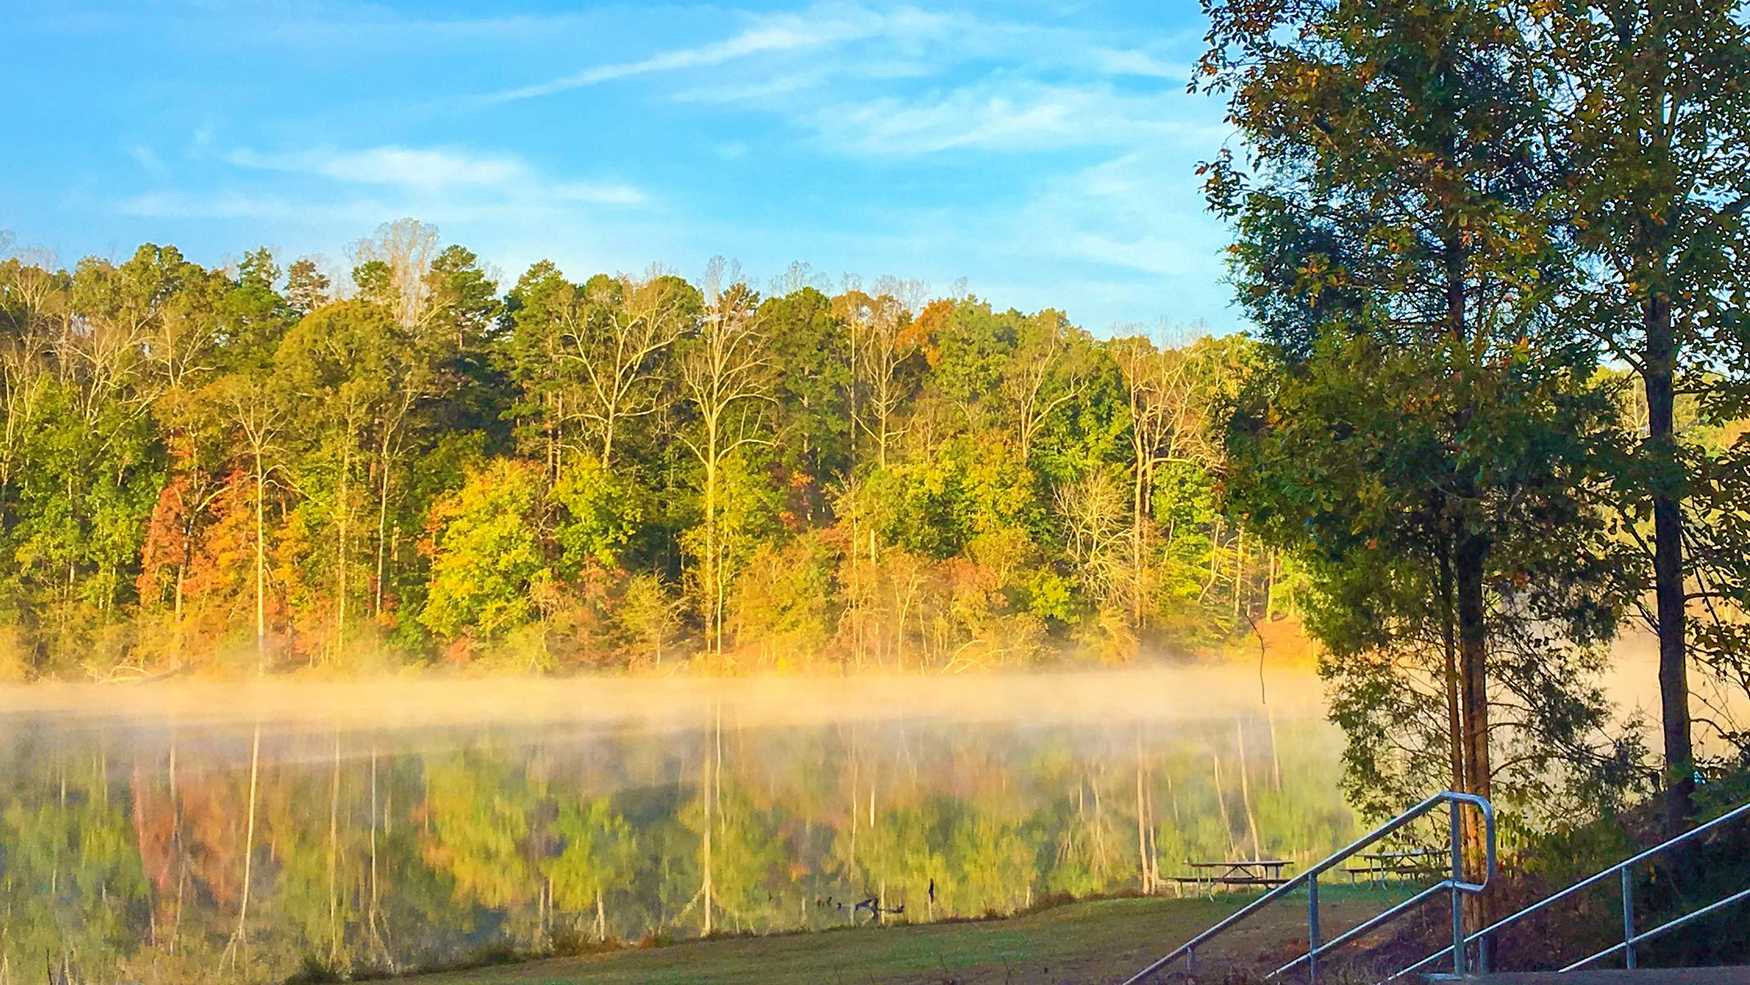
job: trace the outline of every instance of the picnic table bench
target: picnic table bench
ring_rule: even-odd
[[[1274,887],[1282,885],[1288,881],[1283,875],[1283,870],[1294,863],[1288,859],[1242,859],[1223,861],[1185,861],[1186,867],[1194,871],[1191,875],[1175,877],[1171,880],[1180,886],[1193,885],[1212,892],[1217,887],[1231,888],[1248,887]]]
[[[1344,870],[1350,875],[1352,884],[1361,875],[1369,876],[1372,882],[1377,883],[1386,877],[1397,875],[1409,876],[1425,874],[1439,870],[1442,862],[1447,856],[1447,851],[1442,849],[1410,849],[1406,850],[1361,853],[1354,857],[1360,862],[1346,866]]]

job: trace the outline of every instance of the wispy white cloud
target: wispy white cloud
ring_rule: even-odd
[[[916,156],[958,149],[1008,152],[1083,147],[1128,147],[1150,142],[1218,139],[1209,117],[1182,88],[1192,71],[1190,61],[1157,44],[1134,45],[1089,30],[954,12],[925,12],[909,6],[883,10],[849,3],[760,16],[739,32],[708,44],[658,53],[642,60],[596,66],[568,76],[491,95],[495,101],[529,98],[638,75],[681,73],[680,82],[667,88],[668,99],[773,114],[814,135],[825,149],[853,156]],[[684,70],[718,66],[720,71],[688,73]]]
[[[943,9],[919,0],[793,0],[780,12],[693,5],[630,14],[604,8],[552,15],[443,22],[342,0],[312,0],[323,6],[254,10],[288,46],[412,55],[469,53],[469,73],[388,86],[369,105],[255,127],[221,118],[222,131],[143,184],[146,194],[103,203],[141,217],[237,220],[235,225],[357,231],[396,215],[419,215],[512,265],[557,249],[601,270],[658,257],[687,263],[720,250],[768,265],[787,255],[813,256],[839,269],[896,269],[946,282],[962,272],[1005,294],[1003,303],[1063,303],[1075,310],[1153,315],[1162,297],[1205,304],[1221,272],[1221,229],[1206,216],[1192,168],[1228,138],[1217,102],[1185,94],[1200,31],[1121,33],[1114,18],[1022,17],[991,5]],[[530,143],[527,155],[453,144],[458,114],[523,127],[574,119],[580,111],[605,125],[661,127],[635,148],[573,141],[570,152],[617,170],[568,173],[532,148],[559,148],[564,141]],[[743,175],[747,191],[727,194],[722,183],[642,166],[637,155],[654,153]],[[340,146],[311,146],[295,139],[300,130]],[[392,120],[392,128],[358,129],[358,119]],[[556,248],[550,235],[558,215],[568,233]],[[771,174],[819,179],[774,185]],[[479,113],[480,106],[509,103],[516,109]],[[752,157],[761,167],[717,164]],[[770,211],[769,227],[747,213]]]
[[[501,186],[527,177],[527,169],[520,160],[506,156],[483,155],[448,149],[410,148],[390,145],[353,150],[320,148],[281,152],[263,152],[245,148],[229,151],[224,157],[227,163],[242,168],[317,175],[341,182],[406,186],[427,190],[461,186]]]
[[[717,82],[678,90],[670,97],[677,102],[736,106],[748,109],[761,108],[775,111],[782,109],[788,100],[825,85],[831,74],[821,66],[809,70],[771,74],[746,82]]]
[[[1182,83],[1190,80],[1193,70],[1191,64],[1167,60],[1142,50],[1095,47],[1090,50],[1091,62],[1101,74],[1113,76],[1128,76],[1168,80]]]
[[[635,186],[620,182],[591,182],[569,181],[549,185],[536,194],[561,202],[597,205],[632,206],[647,204],[649,199],[645,192]]]
[[[690,47],[665,50],[640,59],[592,66],[577,72],[533,84],[505,89],[482,97],[484,103],[498,103],[535,98],[637,76],[716,66],[758,55],[789,53],[837,45],[878,35],[903,36],[939,30],[946,19],[909,6],[890,12],[878,12],[859,6],[819,5],[802,10],[761,16],[740,31],[724,39]]]
[[[356,226],[378,221],[393,211],[386,203],[365,199],[311,201],[274,194],[262,194],[233,190],[210,190],[201,192],[153,191],[128,197],[117,204],[119,213],[137,218],[270,221],[297,224],[340,222]]]
[[[1191,277],[1207,279],[1220,276],[1221,262],[1219,231],[1202,221],[1205,205],[1188,161],[1158,149],[1130,152],[1050,180],[1017,211],[1018,222],[1032,232],[1025,240],[1031,248],[1051,257],[1164,278]]]
[[[20,26],[31,31],[67,35],[132,35],[159,30],[185,41],[230,46],[292,46],[314,48],[427,49],[442,45],[524,44],[560,36],[583,34],[598,26],[604,15],[584,10],[497,16],[432,17],[401,12],[379,3],[360,3],[343,0],[312,0],[296,3],[172,2],[79,9],[76,4],[48,5],[21,14]]]
[[[145,172],[155,177],[161,176],[165,170],[163,161],[152,147],[142,144],[136,144],[127,147],[127,153]]]
[[[614,212],[648,204],[650,198],[642,190],[625,182],[560,179],[547,176],[516,155],[451,148],[414,148],[388,145],[352,149],[318,148],[278,152],[239,148],[214,156],[230,169],[210,177],[206,188],[155,189],[123,199],[114,207],[125,216],[162,219],[241,220],[311,227],[366,227],[392,215],[417,215],[431,220],[483,223],[538,224],[581,209],[612,207]],[[260,172],[272,173],[272,181],[260,181]]]
[[[848,84],[890,87],[898,81],[924,79],[941,72],[943,65],[924,60],[889,57],[860,58],[839,52],[831,59],[822,59],[781,71],[763,71],[748,79],[714,79],[675,90],[669,97],[676,102],[731,106],[742,109],[787,114],[802,106],[812,105]]]
[[[355,149],[317,148],[268,153],[241,147],[224,154],[224,160],[235,167],[316,176],[340,183],[396,187],[417,193],[477,190],[518,198],[534,198],[581,204],[628,206],[643,204],[647,198],[641,190],[625,182],[555,181],[545,177],[516,155],[476,152],[454,148],[415,148],[389,145]]]
[[[956,88],[910,97],[894,96],[828,105],[817,111],[809,122],[829,147],[848,153],[884,156],[913,156],[963,148],[991,151],[1015,151],[1097,146],[1125,147],[1157,142],[1220,141],[1221,127],[1199,119],[1177,90],[1141,93],[1123,91],[1106,83],[1050,84],[1027,79],[992,77]]]

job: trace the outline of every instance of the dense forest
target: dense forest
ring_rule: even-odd
[[[1000,311],[971,296],[930,298],[916,282],[847,283],[831,295],[799,264],[762,294],[719,261],[695,284],[672,274],[572,276],[543,261],[506,284],[461,245],[441,246],[434,227],[402,219],[354,246],[352,270],[337,284],[309,257],[282,264],[264,249],[218,270],[199,266],[170,246],[145,245],[120,263],[90,257],[67,270],[20,255],[0,262],[5,427],[0,450],[0,542],[9,675],[138,676],[174,668],[367,670],[423,662],[544,671],[697,661],[718,669],[836,667],[883,670],[1027,665],[1056,654],[1123,660],[1146,646],[1227,646],[1292,605],[1289,566],[1218,507],[1219,409],[1236,388],[1252,345],[1243,338],[1095,338],[1055,311]]]
[[[1234,230],[1227,257],[1243,332],[1087,333],[1058,311],[1003,311],[969,294],[892,280],[830,286],[799,264],[763,289],[722,261],[691,282],[672,273],[590,274],[540,262],[510,280],[414,219],[387,224],[349,249],[349,270],[259,250],[212,269],[158,244],[70,268],[16,250],[0,264],[0,616],[6,674],[137,678],[191,667],[239,673],[454,665],[541,672],[686,663],[706,669],[960,670],[1268,646],[1278,618],[1315,639],[1347,750],[1350,799],[1366,814],[1387,814],[1435,784],[1491,796],[1510,810],[1583,817],[1658,790],[1667,830],[1679,830],[1750,761],[1750,440],[1750,30],[1738,5],[1440,3],[1375,5],[1204,0],[1210,28],[1194,87],[1224,101],[1235,138],[1200,167],[1209,206]],[[1657,641],[1657,737],[1610,706],[1599,683],[1619,643],[1637,632]]]
[[[694,275],[563,270],[548,260],[507,274],[416,218],[390,221],[329,259],[256,250],[212,266],[160,244],[70,263],[0,239],[0,680],[147,681],[187,672],[226,678],[406,672],[961,672],[1181,656],[1243,658],[1247,712],[1216,722],[1208,683],[1134,695],[1138,712],[1194,711],[1177,739],[1107,721],[1078,744],[1028,719],[1006,736],[950,723],[814,730],[793,762],[759,729],[673,732],[642,748],[554,725],[516,745],[378,747],[375,733],[267,735],[258,720],[198,771],[199,743],[116,739],[81,720],[90,757],[42,738],[62,723],[19,716],[0,813],[5,886],[51,887],[0,940],[38,953],[74,931],[113,978],[178,952],[224,973],[396,967],[471,945],[840,926],[843,893],[907,920],[1017,911],[1042,895],[1161,890],[1160,860],[1285,854],[1302,862],[1441,788],[1487,797],[1500,817],[1501,871],[1486,872],[1482,812],[1458,809],[1397,832],[1407,845],[1447,845],[1473,884],[1457,922],[1481,930],[1506,906],[1611,864],[1750,797],[1750,11],[1741,1],[1201,0],[1209,31],[1189,89],[1224,104],[1227,138],[1197,169],[1207,207],[1228,226],[1234,325],[1087,331],[1061,310],[1015,311],[966,291],[889,278],[831,282],[801,262],[764,284],[721,259]],[[1742,833],[1675,852],[1620,883],[1629,921],[1742,889]],[[1319,729],[1276,719],[1269,658],[1313,654],[1344,746],[1336,789]],[[1661,945],[1686,958],[1743,960],[1746,941],[1714,919]],[[1517,945],[1546,961],[1553,935]]]

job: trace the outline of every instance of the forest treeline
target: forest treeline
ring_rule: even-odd
[[[201,267],[170,246],[147,244],[119,263],[90,257],[67,270],[20,253],[0,263],[4,428],[0,436],[0,546],[7,671],[13,675],[136,676],[177,668],[378,670],[407,663],[478,664],[541,672],[697,660],[715,668],[961,669],[1024,664],[1067,653],[1117,661],[1148,645],[1221,646],[1287,609],[1286,567],[1217,506],[1221,406],[1236,389],[1253,344],[1239,336],[1159,342],[1142,335],[1097,340],[1057,311],[1000,311],[971,296],[928,298],[917,284],[892,280],[828,292],[799,264],[763,294],[718,261],[697,284],[671,274],[572,276],[543,261],[504,284],[462,245],[441,246],[434,227],[402,219],[355,245],[349,283],[335,284],[310,257],[282,262],[262,249],[225,268]]]
[[[70,269],[16,255],[0,264],[0,612],[9,674],[138,675],[201,664],[239,671],[466,663],[545,671],[689,661],[711,668],[963,669],[1031,663],[1061,653],[1115,661],[1149,649],[1263,645],[1271,618],[1292,610],[1321,648],[1356,805],[1387,814],[1439,783],[1549,817],[1588,816],[1637,792],[1663,791],[1670,831],[1697,816],[1696,788],[1746,767],[1750,730],[1734,712],[1750,694],[1750,314],[1750,32],[1739,4],[1343,3],[1204,0],[1210,30],[1196,85],[1226,102],[1238,140],[1201,167],[1210,206],[1234,228],[1228,261],[1248,333],[1200,338],[1094,337],[1053,309],[1027,314],[897,281],[826,289],[800,265],[762,292],[721,263],[692,283],[670,273],[586,276],[542,262],[507,280],[424,224],[402,219],[357,244],[338,284],[316,262],[256,251],[219,270],[150,244],[120,263],[88,258]],[[1658,641],[1658,754],[1597,686],[1615,644],[1639,626]]]

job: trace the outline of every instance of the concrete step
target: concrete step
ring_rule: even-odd
[[[1750,985],[1750,966],[1681,968],[1622,970],[1581,970],[1561,974],[1550,972],[1499,973],[1468,976],[1462,980],[1469,985],[1581,985]],[[1444,981],[1455,981],[1449,975]]]

